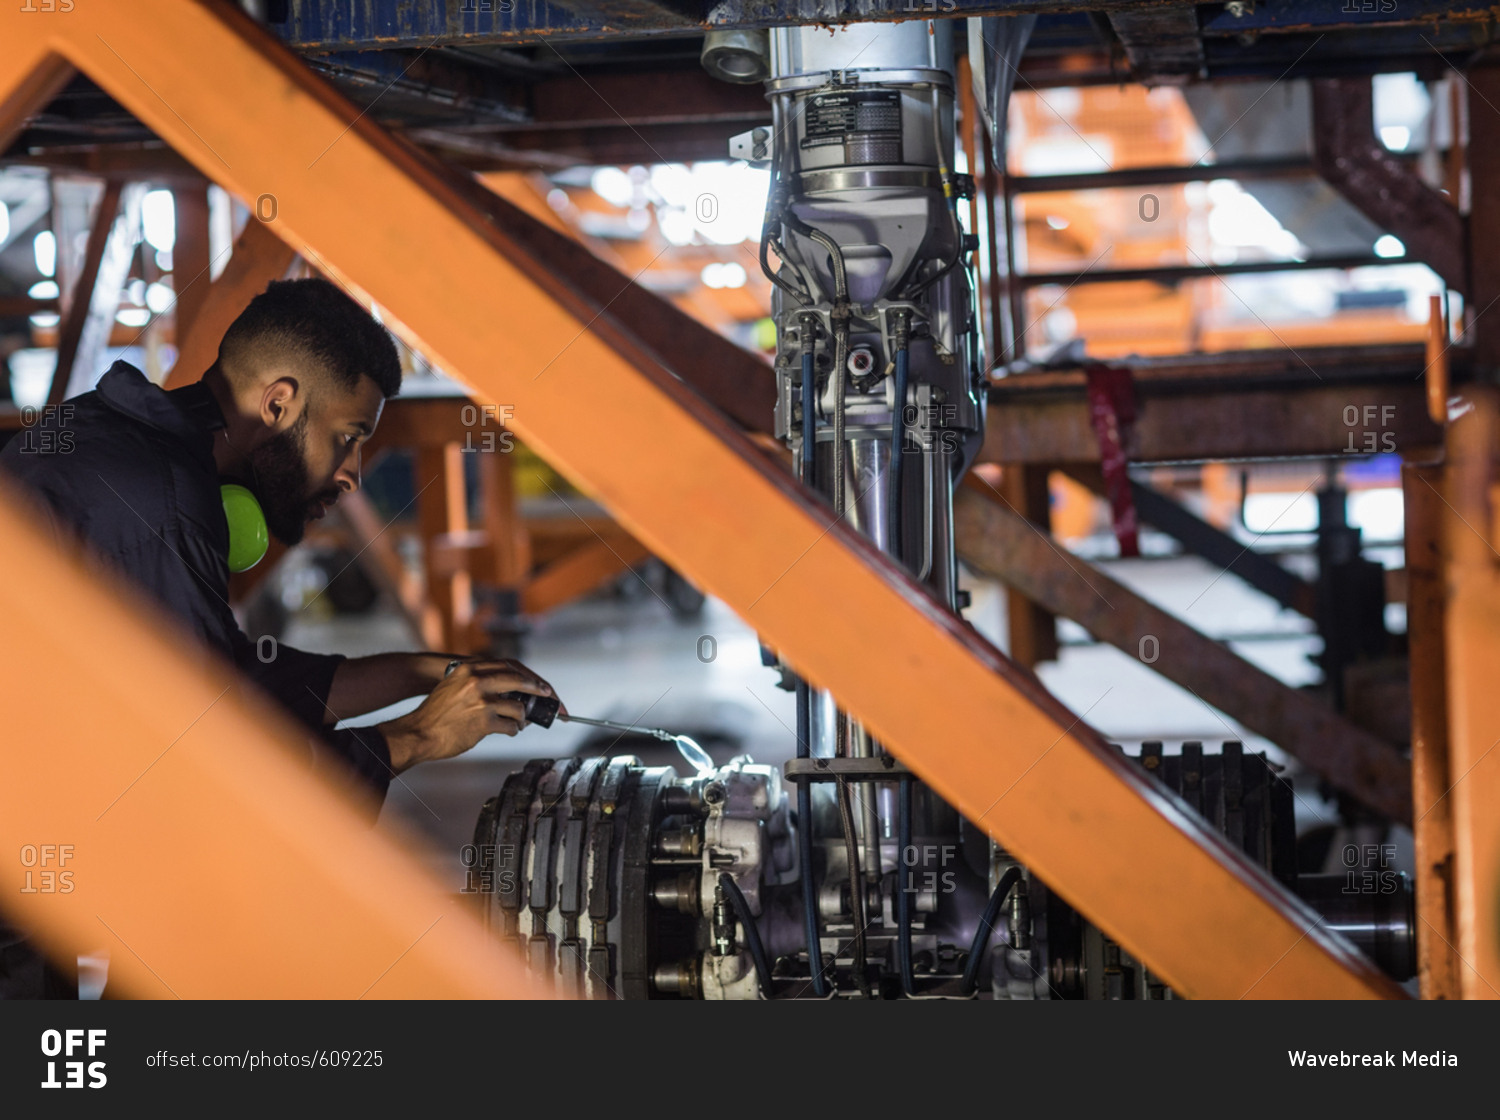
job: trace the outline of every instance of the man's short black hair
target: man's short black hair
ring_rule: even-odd
[[[398,394],[402,376],[397,350],[389,333],[363,308],[336,285],[320,277],[272,282],[234,321],[222,339],[219,350],[219,367],[234,369],[276,358],[319,371],[344,389],[355,389],[362,375],[372,379],[387,399]]]

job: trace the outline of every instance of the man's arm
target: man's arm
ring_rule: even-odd
[[[325,723],[334,723],[341,719],[352,718],[414,696],[427,695],[443,677],[446,666],[457,656],[443,653],[386,653],[343,660],[335,670],[327,699]]]
[[[324,721],[329,724],[368,713],[414,696],[429,694],[444,677],[449,664],[458,659],[477,669],[515,674],[550,689],[550,685],[518,661],[503,659],[469,658],[454,653],[389,653],[342,660],[336,667],[326,701]]]

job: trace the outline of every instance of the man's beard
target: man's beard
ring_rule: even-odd
[[[263,510],[270,533],[287,546],[295,545],[303,538],[308,518],[318,500],[336,501],[340,493],[336,487],[316,495],[309,494],[309,475],[305,456],[308,413],[305,408],[298,419],[283,432],[272,437],[250,455],[256,494]]]

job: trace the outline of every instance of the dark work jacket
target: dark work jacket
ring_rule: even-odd
[[[129,363],[116,362],[93,390],[48,410],[39,422],[16,433],[0,452],[0,468],[30,492],[54,536],[66,547],[81,539],[90,554],[137,582],[199,640],[229,660],[312,732],[309,738],[309,768],[345,765],[383,801],[392,774],[387,743],[376,728],[336,731],[323,725],[332,678],[343,657],[311,654],[278,643],[265,662],[257,654],[257,645],[241,631],[227,602],[229,533],[213,453],[214,430],[224,427],[222,415],[209,389],[200,383],[170,391],[160,389]],[[0,997],[32,998],[59,993],[59,977],[49,976],[17,934],[0,926]],[[22,578],[23,573],[0,573],[0,578]]]

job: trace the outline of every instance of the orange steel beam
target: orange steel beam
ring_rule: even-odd
[[[364,459],[367,466],[377,454],[394,447],[414,448],[423,443],[455,443],[469,447],[482,447],[484,434],[494,431],[497,442],[501,431],[492,418],[499,415],[492,409],[489,416],[481,416],[480,406],[465,396],[398,397],[386,402],[379,426],[364,446]],[[479,424],[481,418],[487,421],[482,429]]]
[[[1443,539],[1447,598],[1445,619],[1450,787],[1444,795],[1452,820],[1454,844],[1454,904],[1461,986],[1465,998],[1500,998],[1500,832],[1495,823],[1495,807],[1500,801],[1500,700],[1495,684],[1500,666],[1500,556],[1496,550],[1496,449],[1500,434],[1500,391],[1494,387],[1495,370],[1500,369],[1500,332],[1485,316],[1473,318],[1473,364],[1483,387],[1467,386],[1462,393],[1474,407],[1446,428]],[[1470,195],[1470,302],[1500,296],[1500,263],[1491,249],[1500,230],[1500,117],[1494,106],[1500,95],[1500,66],[1474,66],[1466,76]]]
[[[184,303],[201,291],[197,307],[187,318],[187,328],[178,330],[178,357],[167,378],[166,386],[173,389],[199,380],[217,358],[219,344],[227,329],[254,297],[264,291],[269,283],[285,276],[296,255],[293,249],[280,240],[267,224],[251,215],[218,279],[210,282],[206,265],[196,271],[184,271],[181,262],[173,260],[178,283],[182,285],[178,292],[179,315],[184,313]]]
[[[1006,584],[1006,613],[1012,659],[1031,670],[1043,662],[1056,660],[1059,652],[1055,615],[1014,586]],[[1003,465],[1000,480],[1000,492],[1011,508],[1051,533],[1051,517],[1048,469],[1042,465],[1014,463]]]
[[[528,614],[541,614],[573,600],[597,588],[607,580],[648,557],[650,551],[632,539],[625,537],[612,544],[602,538],[583,545],[549,565],[525,584],[521,599],[522,612]]]
[[[65,55],[194,164],[241,198],[276,197],[278,233],[311,259],[330,262],[378,300],[398,329],[443,367],[466,379],[481,400],[507,405],[524,440],[606,505],[629,532],[705,589],[727,601],[819,687],[827,687],[929,783],[1184,996],[1388,997],[1400,992],[1308,910],[1110,749],[1101,738],[785,475],[738,430],[642,349],[604,303],[578,295],[512,234],[529,220],[497,200],[487,224],[467,188],[330,90],[252,21],[228,5],[145,0],[133,6],[92,10],[87,23],[0,14],[0,28],[23,58],[44,44]],[[292,814],[280,826],[312,837]],[[37,801],[56,814],[55,795]]]
[[[0,150],[8,149],[30,116],[46,106],[66,85],[76,73],[72,64],[45,39],[33,36],[23,40],[7,41],[4,60],[0,64]]]
[[[1453,833],[1451,803],[1444,795],[1450,786],[1444,626],[1444,575],[1441,534],[1445,513],[1440,495],[1443,473],[1440,466],[1407,462],[1402,471],[1405,518],[1405,556],[1408,579],[1407,608],[1412,719],[1411,754],[1414,821],[1417,958],[1420,990],[1423,999],[1448,999],[1461,997],[1461,966],[1454,949],[1456,941],[1453,889]]]
[[[467,910],[425,874],[417,860],[367,824],[368,809],[348,790],[308,772],[306,736],[278,711],[239,692],[230,666],[200,655],[192,638],[164,625],[124,582],[101,577],[45,538],[14,489],[0,489],[0,612],[6,619],[6,640],[0,647],[0,693],[6,710],[5,779],[0,785],[0,897],[25,927],[41,935],[58,955],[108,948],[111,981],[133,996],[159,998],[491,998],[535,995],[518,957],[495,946]]]
[[[360,562],[373,580],[393,595],[414,635],[428,649],[442,648],[442,629],[436,610],[428,599],[423,581],[407,569],[388,528],[365,493],[356,492],[344,496],[338,504],[337,511],[354,538]]]
[[[1450,380],[1448,353],[1451,345],[1447,339],[1448,330],[1443,295],[1431,295],[1429,302],[1429,316],[1424,368],[1428,413],[1434,423],[1441,425],[1446,422]]]
[[[1447,787],[1428,805],[1417,805],[1417,814],[1451,812],[1454,844],[1453,891],[1461,987],[1465,998],[1500,998],[1500,834],[1495,827],[1495,806],[1500,803],[1500,700],[1494,684],[1500,677],[1500,563],[1497,559],[1492,487],[1495,479],[1494,454],[1500,434],[1500,394],[1490,387],[1465,390],[1475,409],[1448,427],[1446,515],[1443,526],[1447,589],[1446,636],[1449,748]]]
[[[469,625],[473,614],[472,583],[467,558],[462,565],[444,564],[445,544],[451,534],[465,534],[468,529],[463,451],[458,443],[426,444],[417,449],[414,472],[418,518],[424,550],[428,598],[435,608],[442,627],[442,648],[467,652],[471,639]]]
[[[176,293],[174,309],[176,338],[179,344],[188,335],[210,289],[211,254],[209,225],[210,221],[207,183],[199,182],[174,185],[172,191],[175,212],[176,236],[173,252],[173,281]]]
[[[489,547],[476,574],[485,581],[502,588],[519,589],[529,576],[532,563],[530,542],[516,491],[514,462],[507,450],[487,451],[480,449],[476,459],[481,520]],[[504,435],[496,434],[496,446],[509,446],[498,444]],[[481,448],[486,437],[481,433]]]

